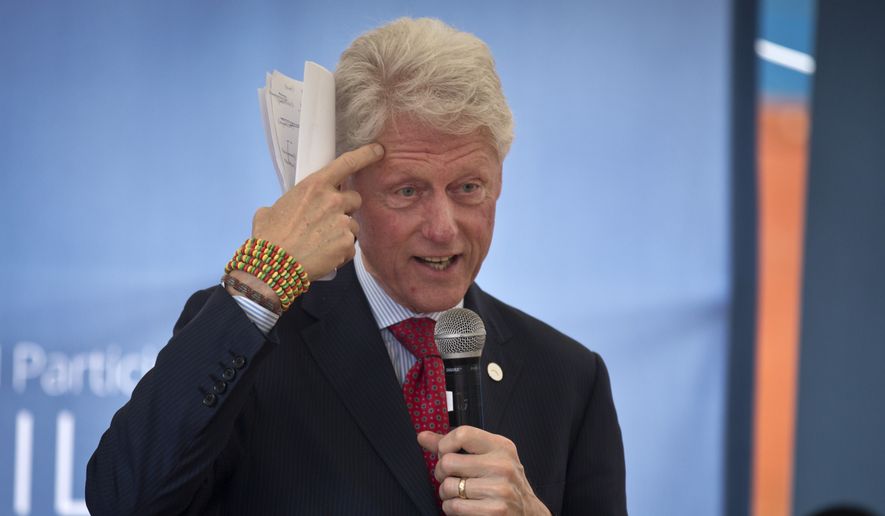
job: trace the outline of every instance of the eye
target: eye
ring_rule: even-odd
[[[477,191],[480,187],[480,185],[476,183],[466,183],[462,185],[461,186],[461,191],[464,193],[471,193]]]
[[[414,196],[417,192],[417,190],[413,187],[408,186],[410,187],[404,187],[397,190],[397,193],[401,196],[406,197],[410,197]]]

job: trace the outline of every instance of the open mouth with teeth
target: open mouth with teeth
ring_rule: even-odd
[[[427,257],[414,257],[416,261],[433,269],[439,271],[445,270],[457,262],[459,255],[449,255],[451,256]]]

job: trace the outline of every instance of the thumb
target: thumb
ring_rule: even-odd
[[[438,453],[438,448],[439,442],[443,437],[443,435],[428,431],[424,431],[417,434],[417,439],[420,446],[431,453]]]

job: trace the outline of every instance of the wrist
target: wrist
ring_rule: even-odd
[[[230,295],[235,296],[243,296],[257,303],[263,307],[278,315],[282,314],[282,308],[280,300],[276,293],[265,283],[254,276],[239,270],[234,270],[222,277],[222,284]]]

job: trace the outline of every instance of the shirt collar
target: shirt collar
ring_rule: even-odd
[[[390,297],[366,269],[362,257],[360,247],[357,241],[354,263],[358,280],[368,300],[373,315],[379,329],[383,329],[410,318],[428,317],[436,321],[443,312],[421,313],[416,313],[401,305]],[[463,298],[454,306],[458,308],[463,307]]]

